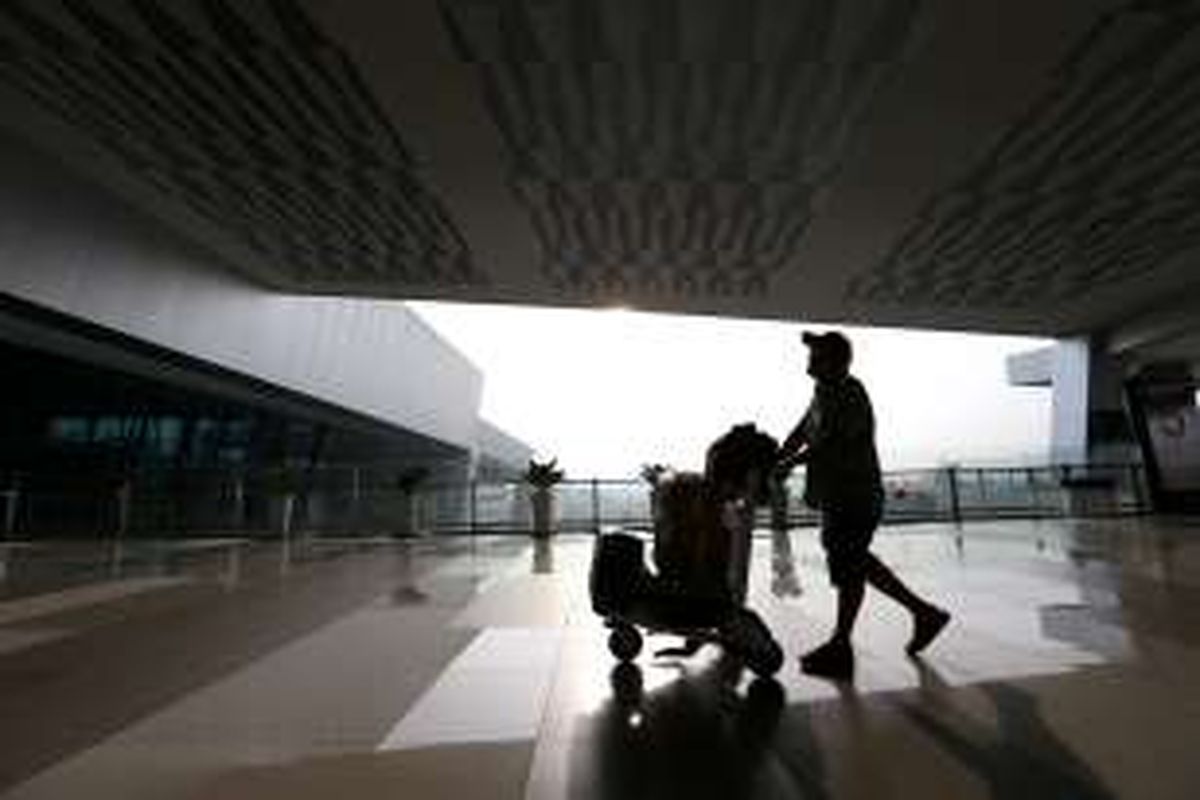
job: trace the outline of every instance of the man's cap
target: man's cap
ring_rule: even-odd
[[[801,336],[803,343],[812,349],[828,353],[847,365],[851,362],[852,349],[849,340],[843,335],[836,331],[830,331],[823,333],[817,333],[810,331],[804,331]]]

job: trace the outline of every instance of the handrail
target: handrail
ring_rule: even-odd
[[[298,480],[271,480],[269,473],[249,473],[233,470],[181,470],[168,473],[132,473],[115,482],[96,475],[59,475],[50,482],[26,475],[0,493],[3,510],[0,540],[72,533],[102,536],[271,536],[300,533],[361,536],[475,532],[531,532],[535,489],[519,480],[431,482],[410,486],[363,479],[356,466],[322,464]],[[959,521],[982,518],[1076,516],[1147,512],[1144,472],[1139,464],[1059,464],[1034,466],[946,467],[889,471],[883,475],[886,493],[885,522],[920,521]],[[549,491],[549,505],[538,517],[557,530],[596,531],[613,526],[652,527],[652,488],[644,479],[595,478],[563,480]],[[803,473],[797,472],[787,482],[782,506],[761,512],[760,522],[765,528],[772,519],[794,525],[813,524],[817,515],[803,505]]]

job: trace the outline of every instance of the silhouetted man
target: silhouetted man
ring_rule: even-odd
[[[881,515],[884,495],[874,439],[874,417],[866,389],[849,371],[852,354],[849,341],[838,332],[816,334],[805,332],[802,339],[809,348],[808,374],[816,381],[814,397],[808,411],[780,448],[779,466],[783,472],[801,463],[806,464],[805,502],[821,512],[821,541],[826,553],[830,578],[838,592],[837,623],[831,640],[801,657],[801,669],[807,673],[834,678],[851,678],[855,661],[850,639],[867,582],[903,605],[914,615],[913,635],[906,648],[911,656],[920,652],[940,633],[950,619],[948,613],[916,596],[868,549]]]

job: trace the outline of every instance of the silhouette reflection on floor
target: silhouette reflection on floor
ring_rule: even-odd
[[[618,664],[610,675],[612,695],[574,739],[567,797],[606,800],[621,798],[749,798],[792,797],[825,799],[838,795],[813,721],[815,712],[827,716],[831,704],[851,728],[862,724],[866,710],[878,703],[897,708],[912,725],[910,734],[927,739],[980,779],[992,799],[1067,798],[1074,800],[1115,800],[1096,773],[1060,740],[1041,716],[1036,695],[1009,682],[990,682],[976,686],[995,708],[995,726],[967,714],[954,699],[954,692],[930,665],[919,660],[913,662],[921,681],[919,690],[860,696],[850,684],[839,684],[839,699],[786,705],[784,688],[775,680],[755,680],[740,691],[744,672],[736,660],[723,655],[693,670],[680,662],[678,678],[651,692],[643,691],[643,671],[634,664]]]
[[[956,708],[949,695],[951,691],[932,666],[917,660],[921,684],[916,697],[899,703],[901,710],[912,723],[935,741],[949,754],[985,781],[993,800],[1025,800],[1031,798],[1069,798],[1073,800],[1115,800],[1116,796],[1109,791],[1084,760],[1068,749],[1045,722],[1038,710],[1037,699],[1032,693],[1006,682],[990,682],[977,685],[994,707],[997,722],[995,731]]]
[[[644,692],[642,669],[633,663],[618,664],[610,674],[613,696],[596,712],[587,735],[576,739],[568,797],[609,798],[733,798],[759,795],[754,786],[763,775],[760,766],[774,737],[784,704],[784,689],[774,680],[754,679],[744,691],[737,690],[744,670],[736,660],[722,655],[695,671],[681,664],[679,678],[652,692]]]

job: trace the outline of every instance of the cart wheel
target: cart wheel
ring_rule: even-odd
[[[765,645],[758,647],[746,654],[746,664],[759,678],[768,678],[776,674],[783,666],[785,658],[782,648],[775,641],[771,641]]]
[[[782,648],[774,639],[769,630],[757,615],[747,609],[741,609],[735,615],[726,629],[725,633],[728,638],[728,646],[742,658],[747,666],[759,677],[771,677],[782,668],[785,658]]]
[[[609,677],[614,700],[619,707],[630,709],[636,708],[641,702],[643,698],[643,680],[640,668],[634,663],[627,661],[620,661],[612,670]]]
[[[634,626],[623,623],[615,623],[608,639],[608,646],[614,657],[623,662],[631,661],[640,653],[643,643],[642,636]]]

